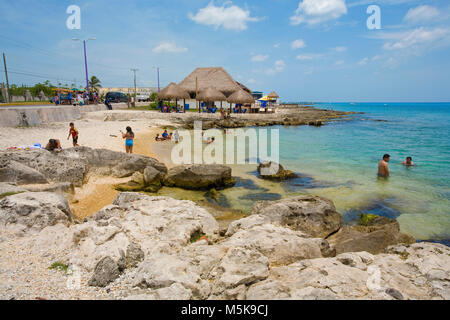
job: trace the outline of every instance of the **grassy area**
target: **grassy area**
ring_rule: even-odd
[[[0,103],[0,107],[20,106],[37,105],[51,105],[52,103],[48,101],[42,101],[44,102],[38,101],[36,102],[23,102],[5,103]]]
[[[0,199],[4,199],[3,198],[17,194],[24,193],[22,192],[9,192],[1,194],[0,195]]]
[[[54,270],[60,271],[66,273],[67,273],[68,269],[68,265],[64,264],[60,262],[54,262],[49,268],[49,269]]]

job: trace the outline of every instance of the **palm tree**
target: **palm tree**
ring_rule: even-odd
[[[89,85],[93,90],[98,91],[98,87],[99,88],[103,87],[101,86],[101,82],[96,76],[92,76],[89,82]]]

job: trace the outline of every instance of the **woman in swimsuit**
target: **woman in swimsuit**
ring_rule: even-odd
[[[125,139],[125,145],[126,153],[128,153],[132,154],[133,152],[134,140],[135,136],[131,128],[132,127],[127,127],[126,130],[128,132],[124,133],[121,131],[123,139]]]

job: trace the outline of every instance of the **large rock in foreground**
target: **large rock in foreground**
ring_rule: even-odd
[[[271,221],[294,230],[301,231],[313,237],[318,237],[325,238],[331,234],[339,230],[342,224],[342,217],[337,211],[332,201],[318,196],[304,195],[306,196],[298,196],[270,202],[268,201],[256,202],[251,213],[267,217]]]
[[[335,249],[337,253],[366,251],[375,254],[382,253],[389,245],[404,244],[411,244],[415,242],[414,238],[406,234],[400,232],[400,228],[399,224],[396,220],[374,215],[370,215],[372,218],[362,225],[350,226],[343,226],[338,232],[334,234],[328,239],[331,246]],[[366,217],[369,215],[362,215]]]
[[[137,172],[143,173],[147,167],[152,167],[163,174],[167,172],[166,166],[155,159],[148,157],[139,155],[129,154],[102,149],[94,149],[86,147],[75,147],[77,148],[66,149],[60,152],[50,152],[46,150],[16,151],[12,151],[0,152],[0,182],[13,182],[19,184],[33,184],[53,182],[69,182],[76,186],[80,186],[84,183],[88,173],[93,173],[101,175],[110,175],[121,178],[130,176]]]
[[[164,180],[164,185],[170,187],[176,187],[193,190],[208,190],[213,188],[217,189],[221,189],[234,186],[235,185],[235,181],[231,174],[232,174],[231,168],[221,165],[183,165],[170,169]]]
[[[34,234],[39,232],[45,228],[60,223],[66,224],[72,222],[72,215],[67,200],[61,195],[44,192],[40,193],[24,192],[26,193],[15,194],[0,200],[0,223],[1,227],[9,230],[19,235]]]

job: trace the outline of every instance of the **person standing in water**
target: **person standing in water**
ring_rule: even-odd
[[[390,155],[389,154],[385,154],[383,157],[383,158],[378,164],[378,177],[387,178],[390,176],[389,171],[389,167],[388,163],[390,159]]]
[[[411,166],[415,166],[415,165],[412,161],[412,157],[407,157],[406,160],[401,163],[403,165],[407,166],[407,167]]]
[[[133,132],[131,127],[127,127],[126,130],[128,132],[124,133],[121,131],[123,139],[125,139],[125,145],[126,153],[128,153],[132,154],[133,152],[134,140],[135,136]]]

